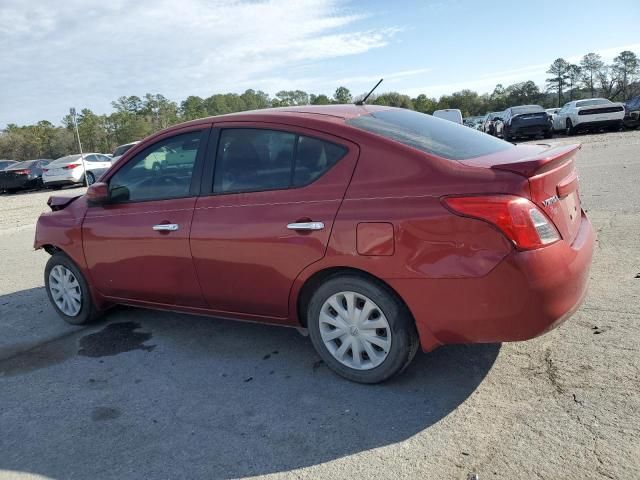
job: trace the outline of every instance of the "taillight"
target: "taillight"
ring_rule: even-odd
[[[14,170],[13,172],[14,174],[23,175],[28,175],[30,173],[29,170]]]
[[[485,196],[461,197],[446,197],[442,200],[445,205],[455,213],[484,220],[494,225],[504,233],[514,244],[518,249],[527,250],[538,248],[558,241],[560,237],[556,228],[541,210],[534,204],[526,198],[509,195],[489,195]]]
[[[80,164],[70,164],[62,167],[63,169],[67,169],[68,170],[76,168],[80,166]]]

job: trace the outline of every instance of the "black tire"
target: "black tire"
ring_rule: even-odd
[[[90,170],[86,175],[87,185],[92,185],[96,180],[95,176]]]
[[[566,134],[567,136],[571,136],[575,134],[576,132],[575,127],[574,127],[572,122],[571,119],[567,119],[566,122]]]
[[[554,130],[550,129],[544,133],[544,138],[547,139],[551,139],[553,136],[553,131]]]
[[[44,274],[45,286],[49,300],[60,317],[69,324],[78,325],[84,325],[92,322],[99,318],[100,314],[95,307],[86,280],[78,268],[70,258],[60,251],[51,256],[46,265]],[[56,265],[60,265],[71,271],[77,280],[81,293],[81,307],[79,313],[74,316],[70,316],[64,313],[56,304],[52,296],[50,285],[50,275],[51,271]]]
[[[355,274],[346,274],[331,277],[318,287],[311,297],[306,309],[307,315],[307,325],[313,346],[329,368],[346,379],[356,382],[369,384],[380,383],[401,372],[408,366],[415,355],[419,345],[419,341],[413,318],[407,308],[399,298],[383,284]],[[343,291],[354,292],[365,296],[372,300],[384,314],[390,327],[391,335],[391,346],[387,355],[380,365],[367,370],[360,370],[346,366],[336,359],[325,345],[321,337],[319,320],[322,307],[327,300],[333,295]]]

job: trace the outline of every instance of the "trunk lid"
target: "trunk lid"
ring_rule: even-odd
[[[528,179],[532,201],[553,221],[561,236],[567,243],[572,243],[579,229],[581,218],[581,206],[578,188],[578,176],[575,164],[575,156],[581,145],[570,145],[552,147],[548,145],[522,145],[515,148],[493,155],[466,160],[461,162],[469,166],[482,167],[511,172],[524,177]]]
[[[544,112],[534,112],[521,114],[517,115],[512,118],[512,124],[517,124],[519,127],[522,126],[545,125],[548,121],[548,113]]]

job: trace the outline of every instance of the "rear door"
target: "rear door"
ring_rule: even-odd
[[[323,133],[285,125],[243,122],[217,124],[209,145],[208,162],[203,178],[203,190],[211,193],[197,199],[191,234],[191,251],[206,302],[215,311],[251,315],[274,321],[282,321],[287,317],[289,293],[294,280],[303,269],[324,256],[334,220],[355,167],[359,151],[355,144]]]

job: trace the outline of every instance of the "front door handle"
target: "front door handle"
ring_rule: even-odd
[[[291,223],[287,225],[287,228],[291,230],[303,230],[307,231],[322,230],[325,226],[323,222],[299,222],[295,223]]]
[[[157,224],[159,225],[155,225],[152,227],[154,231],[162,231],[160,232],[169,231],[176,231],[180,228],[178,224]]]

